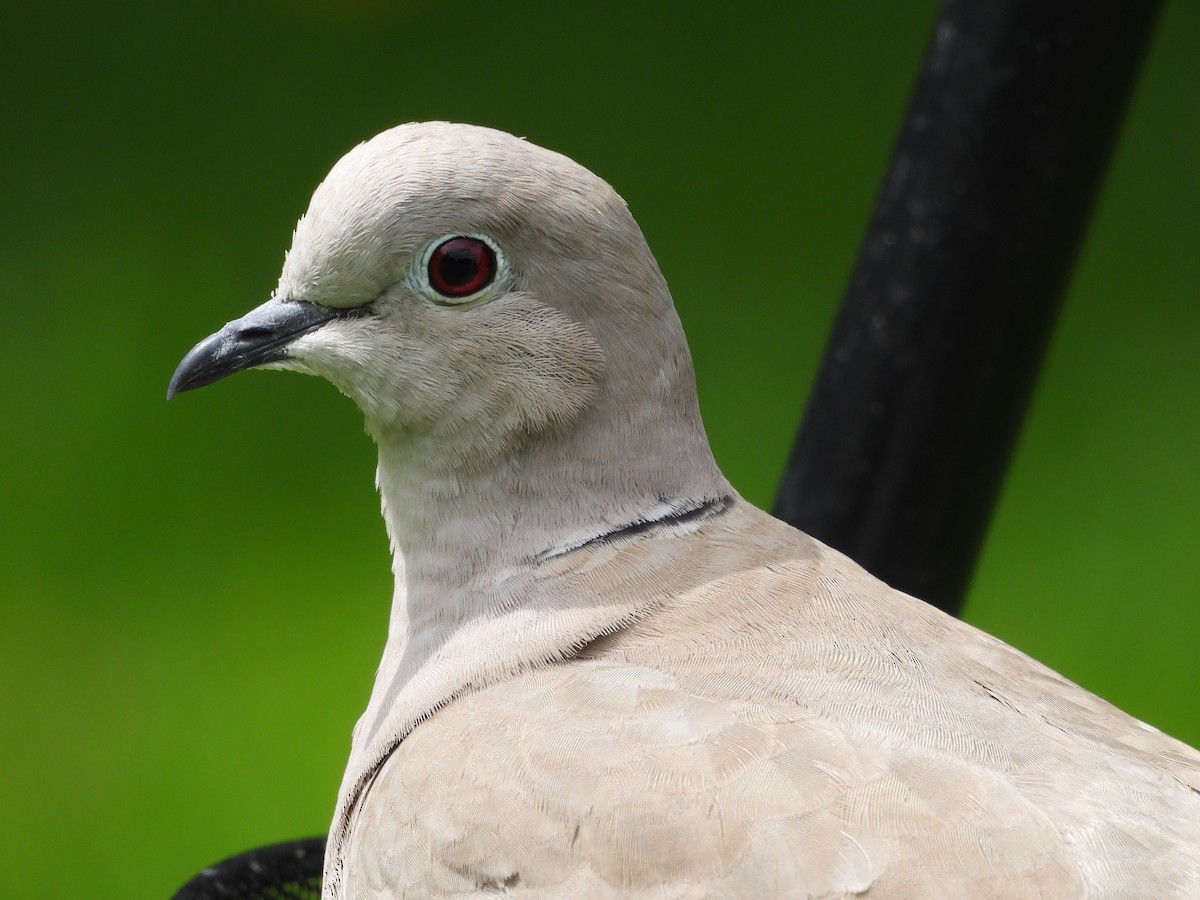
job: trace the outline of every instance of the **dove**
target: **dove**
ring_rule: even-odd
[[[447,122],[396,126],[349,151],[313,193],[270,300],[200,343],[180,362],[167,394],[194,389],[246,368],[285,369],[324,377],[358,405],[378,449],[377,479],[396,583],[385,646],[367,709],[356,726],[327,844],[322,887],[325,899],[414,897],[753,898],[1200,897],[1200,753],[1128,715],[1008,645],[880,582],[848,558],[754,507],[735,492],[714,461],[701,419],[689,350],[664,277],[625,203],[607,183],[567,157],[496,130]]]

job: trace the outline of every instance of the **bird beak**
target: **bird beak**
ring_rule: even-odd
[[[359,314],[360,308],[334,308],[302,301],[272,299],[239,319],[228,323],[219,331],[201,341],[186,354],[172,376],[167,393],[168,400],[180,392],[198,388],[245,369],[286,358],[288,345],[299,337],[318,328],[331,320]]]

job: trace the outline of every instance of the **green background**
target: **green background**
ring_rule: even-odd
[[[373,487],[373,451],[354,408],[326,384],[290,375],[249,373],[167,404],[163,391],[176,362],[194,342],[268,297],[295,220],[328,167],[353,144],[399,121],[439,117],[499,126],[569,154],[609,179],[632,205],[670,281],[694,350],[704,413],[718,460],[748,498],[769,505],[921,57],[936,4],[831,0],[780,4],[249,2],[31,3],[9,11],[0,34],[0,218],[2,490],[0,654],[0,893],[13,897],[164,897],[201,866],[251,846],[325,830],[354,722],[365,703],[384,635],[391,578]],[[1200,407],[1200,105],[1196,101],[1200,3],[1167,3],[969,600],[968,617],[1169,733],[1200,743],[1200,474]],[[759,251],[767,240],[792,246],[794,264],[783,271]]]

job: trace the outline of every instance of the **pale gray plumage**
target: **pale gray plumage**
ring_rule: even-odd
[[[846,558],[745,503],[712,461],[696,402],[690,358],[664,279],[624,203],[603,181],[564,157],[495,130],[436,123],[399,126],[354,149],[334,167],[298,226],[274,300],[197,347],[179,367],[172,392],[258,363],[324,375],[359,404],[379,448],[378,484],[393,552],[396,584],[388,639],[369,706],[358,725],[327,848],[325,898],[509,895],[528,897],[1200,897],[1200,754],[1091,695],[1013,648],[884,585]],[[431,246],[454,234],[484,237],[496,248],[500,273],[479,295],[451,306],[431,291],[424,264]]]

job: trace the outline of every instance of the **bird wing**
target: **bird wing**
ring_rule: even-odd
[[[1132,718],[1001,642],[881,584],[847,559],[746,505],[684,541],[707,546],[706,578],[631,626],[587,644],[576,656],[464,694],[419,724],[379,769],[354,819],[346,873],[346,897],[466,895],[503,891],[530,897],[746,897],[837,896],[910,897],[1200,896],[1200,754]]]

